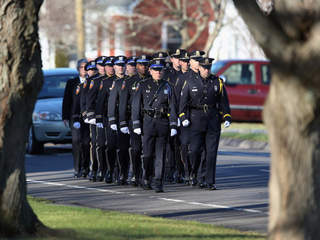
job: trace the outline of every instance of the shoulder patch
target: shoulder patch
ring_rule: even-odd
[[[80,91],[80,86],[78,84],[76,91],[76,95],[79,95]]]
[[[86,88],[87,84],[87,80],[85,80],[83,84],[83,88]]]
[[[115,87],[115,82],[114,80],[110,89],[111,90],[113,90]]]
[[[89,87],[89,89],[92,89],[94,85],[94,81],[92,79]]]
[[[121,87],[121,90],[124,90],[126,86],[126,80],[124,80]]]
[[[103,88],[103,81],[101,81],[99,88],[99,90],[102,90]]]

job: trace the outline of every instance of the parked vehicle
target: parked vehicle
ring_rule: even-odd
[[[44,150],[44,143],[66,143],[71,142],[71,132],[70,128],[65,126],[62,120],[62,103],[65,87],[68,80],[77,76],[78,74],[75,69],[63,68],[58,69],[43,70],[44,77],[44,81],[42,89],[39,94],[32,117],[32,126],[29,131],[29,135],[26,148],[27,153],[32,154],[42,153]]]
[[[263,106],[269,90],[269,86],[271,78],[270,71],[270,66],[268,61],[258,60],[223,60],[215,62],[212,66],[211,71],[224,79],[229,99],[232,117],[233,121],[244,121],[253,122],[262,121],[262,114]]]

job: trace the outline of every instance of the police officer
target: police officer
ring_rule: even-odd
[[[70,127],[72,134],[72,151],[74,163],[74,177],[77,178],[81,177],[81,172],[83,167],[83,158],[81,148],[80,121],[79,111],[78,109],[78,113],[73,113],[75,107],[74,105],[78,104],[79,110],[80,106],[80,102],[79,101],[80,97],[79,93],[80,89],[79,85],[85,81],[86,72],[84,68],[88,61],[85,59],[80,59],[77,63],[77,69],[79,73],[79,76],[73,79],[68,80],[65,88],[62,106],[62,116],[65,126]],[[75,117],[77,123],[74,128]]]
[[[184,178],[184,182],[189,185],[190,174],[191,168],[191,164],[189,156],[189,145],[190,141],[189,131],[189,127],[182,127],[179,118],[178,122],[179,130],[180,152],[181,161],[183,165],[184,171],[183,170]],[[177,101],[177,105],[179,105],[180,101],[181,91],[184,83],[187,79],[186,76],[188,75],[189,69],[189,62],[190,58],[188,53],[186,52],[182,54],[181,54],[179,58],[179,66],[180,64],[181,71],[178,77],[175,85],[175,89]]]
[[[128,175],[130,160],[129,152],[130,142],[130,138],[129,131],[128,127],[123,125],[123,122],[119,122],[119,107],[121,91],[125,88],[127,81],[128,76],[125,75],[125,66],[127,58],[124,56],[117,56],[114,61],[114,67],[116,76],[113,89],[112,88],[108,102],[108,113],[109,123],[112,130],[117,131],[118,139],[118,161],[120,173],[119,174],[120,178],[119,183],[121,185],[128,185]],[[118,130],[118,126],[120,126],[119,132]]]
[[[141,158],[142,150],[141,136],[133,132],[133,128],[131,118],[131,108],[133,97],[136,91],[136,88],[139,82],[145,79],[147,67],[150,59],[147,55],[143,55],[136,59],[132,57],[128,59],[127,64],[127,69],[133,68],[135,65],[139,69],[137,74],[132,75],[125,79],[123,79],[119,85],[121,85],[120,97],[119,108],[119,117],[120,129],[124,127],[128,127],[130,132],[131,160],[132,164],[133,176],[130,183],[134,186],[138,186],[142,184],[142,162]]]
[[[100,178],[104,178],[106,183],[113,183],[113,178],[116,159],[117,143],[116,139],[117,135],[111,130],[109,126],[107,112],[108,114],[108,101],[113,84],[114,80],[113,57],[107,57],[104,61],[105,68],[106,72],[106,76],[100,81],[100,84],[96,104],[96,124],[98,129],[97,148],[97,152],[100,165],[100,169],[99,169],[101,173]]]
[[[164,62],[160,59],[151,61],[150,69],[150,73],[152,77],[140,82],[137,87],[133,100],[132,107],[132,116],[134,132],[139,135],[143,132],[143,169],[144,189],[151,189],[151,182],[154,170],[155,182],[155,192],[163,192],[163,179],[165,163],[166,144],[169,133],[172,137],[177,134],[177,122],[175,96],[173,88],[168,82],[162,79],[163,75]]]
[[[207,58],[200,59],[200,75],[187,81],[186,81],[181,93],[180,106],[180,116],[183,126],[187,126],[190,125],[190,156],[192,164],[192,170],[191,175],[193,180],[197,178],[197,174],[200,162],[201,152],[201,146],[205,146],[206,158],[206,173],[205,177],[207,184],[207,188],[214,191],[216,188],[215,182],[216,164],[217,153],[221,128],[221,121],[224,120],[225,127],[230,126],[231,118],[229,104],[227,94],[222,81],[218,76],[209,74],[213,59]],[[222,111],[222,117],[220,114]]]
[[[89,147],[89,155],[90,163],[91,159],[90,145],[91,143],[90,132],[87,114],[86,105],[87,98],[87,94],[91,80],[98,77],[96,65],[95,61],[89,61],[85,66],[85,70],[87,71],[87,75],[85,81],[81,84],[80,85],[80,111],[81,115],[80,119],[84,120],[82,125],[81,123],[81,139],[83,144],[82,148],[83,148],[86,155],[86,160],[87,158],[87,151]],[[89,172],[87,166],[83,174],[83,177],[86,177],[88,173]]]

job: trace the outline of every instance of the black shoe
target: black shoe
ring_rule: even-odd
[[[91,172],[90,177],[89,175],[89,180],[93,182],[96,182],[97,178],[97,176],[96,172]]]
[[[113,176],[112,178],[113,174],[112,174],[108,171],[105,177],[105,183],[109,184],[113,182]]]
[[[164,192],[163,187],[162,185],[158,185],[156,186],[155,187],[155,192],[158,193]]]
[[[183,179],[180,175],[176,177],[176,183],[184,183],[184,180]]]
[[[81,171],[77,172],[74,172],[74,178],[78,179],[79,178],[81,177]]]
[[[198,182],[196,178],[192,178],[191,181],[191,185],[193,186],[197,186]]]
[[[100,182],[102,182],[104,178],[105,177],[101,171],[100,170],[97,176],[97,180]]]
[[[82,171],[82,177],[85,178],[88,176],[89,171],[90,170],[86,169]]]
[[[150,182],[145,180],[143,185],[143,189],[146,190],[152,190],[152,187]]]
[[[140,184],[138,184],[138,180],[134,177],[132,177],[130,181],[130,184],[135,187],[136,187]]]
[[[216,185],[214,184],[208,184],[207,187],[208,190],[217,190]]]
[[[200,182],[199,184],[199,188],[204,188],[208,185],[204,182]]]

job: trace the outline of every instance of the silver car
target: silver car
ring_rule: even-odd
[[[29,135],[26,150],[30,154],[36,154],[44,152],[44,143],[71,143],[71,132],[70,128],[65,126],[62,120],[62,103],[65,87],[68,80],[77,76],[78,76],[78,72],[74,69],[68,68],[56,68],[58,69],[43,70],[44,78],[44,83],[37,100],[32,117],[32,126],[29,131]]]

